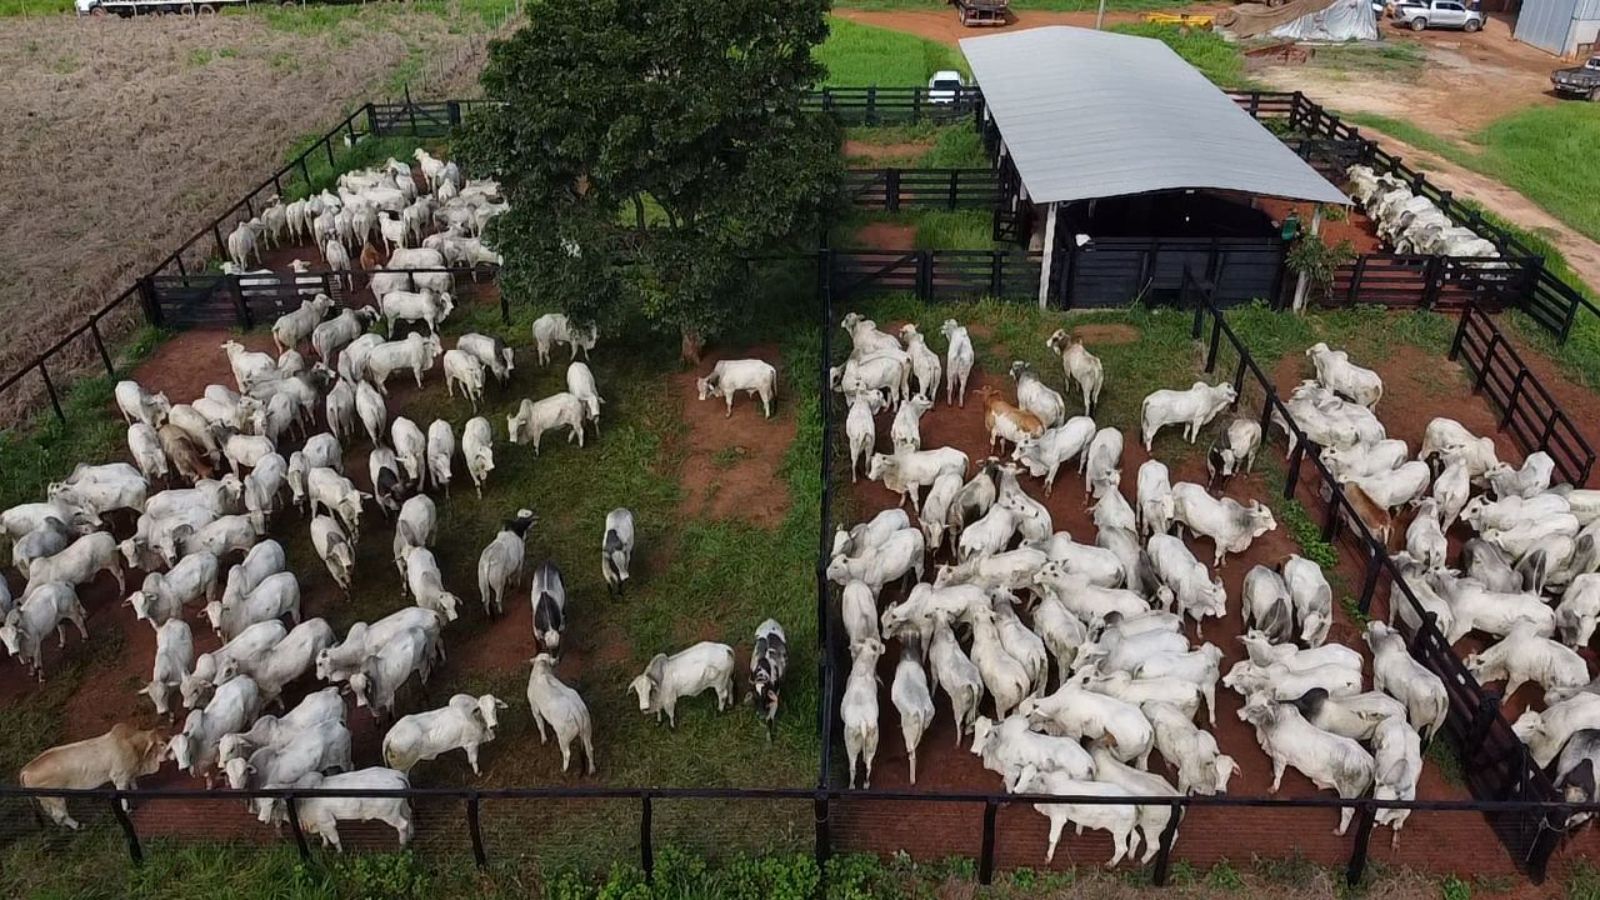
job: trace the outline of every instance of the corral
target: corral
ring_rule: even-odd
[[[837,710],[849,664],[822,575],[833,522],[852,523],[893,500],[878,484],[849,485],[843,466],[845,404],[818,398],[826,367],[848,355],[837,325],[846,312],[865,313],[887,331],[911,321],[930,337],[947,317],[968,325],[979,355],[970,390],[989,386],[1010,397],[1009,361],[1024,359],[1055,389],[1067,388],[1045,340],[1057,327],[1077,336],[1105,363],[1107,388],[1094,418],[1134,434],[1139,401],[1152,390],[1233,377],[1240,415],[1265,419],[1305,374],[1304,348],[1322,339],[1377,369],[1388,387],[1381,420],[1414,447],[1428,418],[1445,414],[1494,439],[1500,459],[1516,461],[1533,449],[1559,450],[1561,475],[1583,480],[1593,462],[1581,435],[1543,386],[1508,356],[1490,321],[1359,309],[1295,318],[1254,305],[1223,316],[1195,269],[1180,266],[1171,296],[1185,307],[1068,314],[994,302],[925,304],[943,293],[984,294],[979,273],[954,286],[934,270],[932,250],[915,261],[915,295],[867,296],[900,286],[888,278],[840,279],[850,253],[751,263],[765,290],[758,326],[729,337],[708,361],[749,355],[776,364],[782,374],[776,418],[768,421],[742,396],[726,420],[652,338],[603,335],[592,362],[607,404],[599,437],[586,448],[547,446],[543,457],[501,444],[485,496],[476,500],[459,477],[441,518],[440,568],[467,608],[452,630],[451,656],[424,696],[410,696],[407,711],[438,705],[451,691],[492,691],[512,704],[475,780],[454,754],[416,769],[419,849],[424,855],[505,863],[541,880],[566,864],[591,870],[639,852],[649,873],[653,842],[715,855],[737,850],[851,850],[924,859],[976,855],[985,883],[994,869],[1039,866],[1044,822],[1025,802],[1009,800],[955,735],[942,694],[913,787],[906,783],[892,708],[893,654],[879,662],[882,737],[872,792],[846,789]],[[1216,738],[1241,767],[1223,801],[1168,800],[1189,809],[1180,829],[1160,838],[1156,882],[1176,863],[1198,868],[1249,855],[1305,859],[1360,875],[1367,859],[1438,873],[1541,874],[1553,834],[1540,826],[1552,810],[1514,803],[1552,800],[1548,782],[1530,771],[1497,708],[1453,704],[1450,726],[1428,755],[1411,820],[1394,850],[1370,827],[1376,806],[1364,798],[1352,834],[1331,838],[1335,805],[1296,773],[1285,782],[1284,801],[1263,801],[1269,764],[1236,714],[1240,698],[1219,690]],[[1230,611],[1205,631],[1230,665],[1240,658],[1238,595],[1245,569],[1297,551],[1329,567],[1337,617],[1330,640],[1362,648],[1357,628],[1369,611],[1381,618],[1395,601],[1393,565],[1354,520],[1334,564],[1335,517],[1346,502],[1309,453],[1280,458],[1282,431],[1270,428],[1254,474],[1233,480],[1227,494],[1272,507],[1279,526],[1221,567]],[[472,561],[503,519],[523,506],[540,512],[527,559],[559,561],[574,599],[573,637],[558,671],[591,704],[602,771],[597,780],[557,772],[554,747],[534,747],[520,688],[533,644],[529,607],[514,601],[506,617],[489,621],[476,610]],[[19,686],[6,703],[26,727],[7,733],[5,761],[13,768],[47,742],[93,735],[130,708],[154,644],[109,591],[89,590],[91,641],[46,656],[51,678],[41,690]],[[792,650],[776,740],[769,746],[749,710],[714,716],[708,698],[686,702],[676,734],[642,717],[622,689],[654,651],[708,638],[733,644],[742,660],[757,622],[771,614],[783,620]],[[194,783],[167,773],[148,781],[125,828],[146,856],[199,840],[271,841],[226,795],[183,794]],[[464,300],[444,332],[500,336],[519,353],[513,382],[489,388],[485,412],[495,424],[521,400],[561,389],[561,377],[532,363],[528,330],[541,309],[498,303],[498,289],[457,273]],[[307,612],[324,614],[338,631],[400,605],[383,527],[361,541],[356,590],[342,600],[301,532],[291,526],[281,535],[305,585]],[[217,345],[233,334],[195,329],[164,343],[132,376],[183,398],[229,376]],[[627,504],[641,519],[638,589],[611,601],[593,568],[606,509]],[[93,811],[95,844],[24,832],[7,849],[19,861],[71,846],[69,877],[83,878],[116,837],[114,810]],[[982,403],[972,398],[963,410],[940,404],[924,418],[923,442],[984,456]],[[1170,464],[1173,481],[1202,482],[1214,424],[1192,446],[1163,431],[1153,454]],[[394,405],[416,420],[466,421],[466,404],[443,397],[432,375],[422,392],[396,386]],[[1065,472],[1047,506],[1057,528],[1086,536],[1094,530],[1078,479]],[[193,307],[250,308],[240,281],[180,272],[172,284],[213,286]],[[365,142],[397,123],[437,117],[439,105],[367,110]],[[1098,863],[1109,854],[1103,834],[1065,840],[1055,866]],[[355,710],[357,765],[378,763],[378,732]],[[393,833],[379,826],[349,828],[350,847],[389,848]],[[1431,666],[1461,666],[1447,647],[1419,637],[1411,650]],[[260,329],[235,336],[253,350],[271,345]],[[1146,457],[1136,445],[1121,457],[1126,476]],[[1478,383],[1501,405],[1461,400]],[[997,251],[987,250],[990,278],[1008,278]],[[1486,696],[1467,678],[1452,703]],[[888,450],[888,413],[877,417],[878,450]],[[359,484],[366,456],[346,454]],[[1467,354],[1466,369],[1442,359],[1451,350]]]

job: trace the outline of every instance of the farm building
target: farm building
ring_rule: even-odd
[[[1004,210],[996,231],[1043,248],[1039,298],[1045,304],[1052,274],[1072,284],[1075,305],[1123,305],[1132,297],[1177,290],[1186,266],[1213,283],[1224,303],[1274,295],[1282,274],[1284,243],[1279,225],[1255,207],[1257,198],[1279,198],[1316,204],[1349,204],[1348,198],[1168,46],[1157,40],[1069,27],[1048,27],[960,42],[985,99],[986,129],[997,141]],[[1157,241],[1172,252],[1150,252]]]
[[[1560,56],[1583,55],[1593,50],[1600,35],[1600,0],[1524,0],[1516,20],[1514,35],[1516,39]]]

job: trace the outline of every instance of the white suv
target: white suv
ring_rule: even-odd
[[[930,103],[947,104],[954,103],[958,98],[964,85],[961,74],[957,71],[951,70],[943,70],[935,73],[928,83],[928,99]]]

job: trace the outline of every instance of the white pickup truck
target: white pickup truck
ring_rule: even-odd
[[[175,15],[204,16],[213,15],[223,6],[247,5],[250,0],[74,0],[76,12],[81,16],[97,16],[116,15],[124,18],[139,15]]]
[[[1483,25],[1482,12],[1456,0],[1404,0],[1394,7],[1393,17],[1397,24],[1418,32],[1431,28],[1456,28],[1470,33],[1479,31]]]

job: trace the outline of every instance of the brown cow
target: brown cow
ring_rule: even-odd
[[[104,735],[46,750],[25,765],[19,775],[20,786],[32,788],[89,789],[109,783],[119,789],[133,789],[138,777],[154,774],[161,767],[167,744],[156,730],[139,730],[126,723],[117,723]],[[37,798],[41,808],[58,824],[77,830],[80,824],[68,814],[65,797],[43,797]]]
[[[215,469],[205,452],[188,433],[174,425],[166,424],[157,431],[162,449],[179,475],[193,482],[210,477]]]
[[[1014,444],[1024,438],[1037,438],[1044,432],[1044,426],[1039,417],[1006,401],[991,387],[986,386],[975,391],[986,405],[985,423],[990,437],[990,449],[992,453],[999,442],[1008,441]]]

